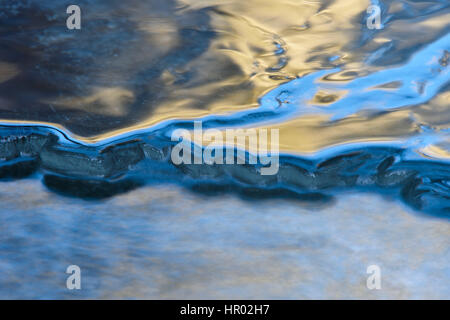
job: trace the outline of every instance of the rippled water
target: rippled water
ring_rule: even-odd
[[[182,297],[192,291],[199,297],[224,297],[201,287],[190,287],[187,278],[195,264],[187,254],[203,255],[210,251],[234,253],[229,271],[217,270],[207,260],[202,272],[229,277],[232,284],[248,266],[234,255],[259,241],[266,253],[292,236],[278,220],[287,220],[298,228],[296,233],[316,255],[305,255],[298,242],[289,243],[287,252],[297,245],[296,257],[281,261],[293,269],[292,259],[311,272],[310,277],[323,277],[326,269],[318,259],[337,248],[326,239],[340,237],[350,244],[350,233],[365,234],[369,214],[375,241],[381,241],[386,233],[407,234],[413,244],[423,231],[431,236],[421,247],[430,260],[443,261],[450,256],[448,220],[450,213],[450,72],[450,3],[446,1],[306,1],[226,0],[76,1],[82,11],[82,30],[66,29],[66,4],[56,0],[0,2],[0,156],[1,196],[7,205],[2,215],[1,267],[5,270],[0,277],[0,296],[43,298],[65,296],[63,288],[52,289],[53,281],[46,274],[65,269],[65,264],[89,264],[91,283],[85,297]],[[280,148],[280,168],[276,176],[261,176],[256,165],[174,165],[170,159],[172,132],[178,128],[193,129],[194,120],[202,120],[204,128],[279,128]],[[184,225],[195,234],[199,221],[190,218],[200,206],[208,207],[206,228],[219,226],[213,248],[176,228]],[[283,294],[267,288],[267,297],[338,297],[337,289],[309,283],[308,289],[288,289],[293,294]],[[148,278],[145,274],[132,279],[116,269],[149,266],[153,271],[158,260],[170,264],[174,274]],[[430,297],[428,292],[417,293],[421,278],[442,272],[441,284],[449,281],[450,272],[442,266],[415,266],[422,273],[403,290],[416,290],[412,296]],[[344,215],[357,226],[340,234],[332,227],[321,229],[313,242],[300,226],[304,223],[310,230]],[[229,232],[261,224],[258,214],[279,227],[270,231],[270,242],[261,231],[234,235],[243,242],[228,244]],[[45,292],[35,293],[37,285],[22,283],[16,269],[32,268],[39,261],[46,262],[29,281],[38,281]],[[381,6],[381,30],[366,28],[366,8],[372,4]],[[266,297],[253,294],[274,281],[257,286],[258,280],[250,277],[251,288],[247,295],[236,294],[233,285],[220,284],[223,291],[238,297]],[[107,290],[98,287],[112,275],[140,283],[119,294],[122,284],[109,285]],[[223,217],[228,210],[243,211],[256,217],[242,219],[240,228]],[[162,209],[174,223],[169,235],[150,224],[164,223],[165,216],[154,212]],[[386,201],[394,201],[398,212],[408,211],[398,217],[387,217]],[[17,253],[27,246],[46,249],[19,260]],[[327,265],[339,266],[349,253],[341,248]],[[112,241],[122,256],[114,256],[114,247],[101,254],[94,247]],[[367,297],[348,283],[361,281],[347,278],[347,296]],[[350,194],[360,194],[361,203],[349,206],[340,205]],[[132,248],[131,258],[124,259],[124,246],[136,245],[144,251]],[[301,215],[325,211],[336,214],[320,214],[315,222]],[[408,250],[393,249],[396,255],[416,260]],[[448,289],[433,287],[438,297],[448,297]],[[36,202],[36,193],[49,201],[44,207]],[[404,297],[393,289],[382,297]],[[169,290],[175,281],[185,290]],[[60,224],[71,240],[56,231]],[[386,267],[394,270],[402,262],[396,261]],[[160,251],[151,253],[150,239]],[[290,276],[280,274],[276,268],[278,282]],[[111,228],[100,226],[101,215]],[[79,222],[72,227],[66,220],[71,218]],[[170,207],[174,200],[186,206]],[[117,235],[116,226],[128,230]],[[96,254],[101,261],[88,263]],[[172,238],[186,237],[185,244]],[[182,256],[170,250],[175,245]],[[297,220],[289,215],[294,212],[300,215]],[[207,206],[204,197],[216,204]],[[439,243],[440,252],[430,249]],[[221,225],[225,221],[230,224],[229,230]],[[108,267],[116,270],[106,276]],[[299,274],[290,281],[301,281]],[[216,261],[228,260],[221,255]]]

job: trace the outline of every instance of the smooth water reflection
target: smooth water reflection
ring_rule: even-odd
[[[42,122],[66,128],[81,140],[97,141],[113,135],[151,126],[170,119],[187,119],[217,114],[230,114],[238,110],[263,109],[266,104],[279,105],[279,94],[298,111],[290,119],[305,118],[316,127],[330,126],[337,135],[342,131],[338,124],[348,118],[370,125],[377,122],[378,113],[415,108],[432,100],[440,104],[433,114],[446,117],[448,102],[445,87],[448,81],[448,5],[446,1],[426,2],[390,1],[382,2],[383,30],[368,30],[364,23],[368,1],[254,1],[135,1],[124,4],[119,1],[81,1],[80,6],[86,6],[82,30],[75,32],[65,30],[65,7],[56,1],[27,1],[2,4],[2,13],[6,24],[1,27],[2,41],[0,58],[3,76],[0,86],[1,119]],[[414,126],[434,127],[434,122],[420,120]],[[385,127],[375,124],[379,133],[389,132],[389,124]],[[317,113],[327,113],[330,118],[316,117]],[[268,117],[260,120],[265,122],[280,122]],[[342,138],[327,144],[348,142]],[[287,149],[296,151],[296,145],[288,144]],[[405,135],[392,133],[393,139]],[[409,117],[405,114],[401,118],[407,122]],[[304,136],[299,143],[309,140]]]

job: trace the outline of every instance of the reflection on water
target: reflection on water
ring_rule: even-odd
[[[231,114],[236,111],[261,108],[258,99],[262,97],[262,104],[275,104],[280,100],[272,92],[264,99],[264,94],[275,88],[298,111],[292,118],[300,118],[326,112],[331,116],[312,120],[316,127],[329,126],[336,132],[342,131],[337,121],[330,125],[329,121],[347,118],[370,125],[380,113],[400,108],[416,113],[417,107],[433,99],[440,109],[433,113],[446,114],[445,86],[448,80],[448,5],[447,1],[422,2],[395,1],[382,3],[383,30],[369,30],[364,24],[368,2],[364,1],[252,1],[134,1],[125,3],[118,1],[80,1],[87,8],[83,12],[83,28],[77,32],[65,29],[65,7],[57,1],[22,1],[2,4],[2,17],[0,58],[2,74],[0,89],[1,119],[39,121],[64,127],[81,139],[98,140],[119,132],[130,132],[138,127],[145,128],[167,119],[184,119],[215,114]],[[422,119],[417,125],[434,126],[434,122]],[[377,125],[378,132],[385,133],[386,129]],[[329,144],[347,142],[343,139]],[[269,117],[264,122],[275,121]]]
[[[12,186],[27,175],[41,180],[48,189],[60,194],[102,201],[164,183],[181,184],[183,188],[204,195],[234,195],[252,199],[298,199],[305,206],[310,203],[327,205],[339,190],[389,191],[415,209],[440,217],[448,217],[450,212],[450,93],[449,89],[450,33],[450,3],[446,0],[424,1],[379,1],[349,0],[294,1],[290,0],[153,0],[149,1],[81,0],[77,2],[82,11],[82,30],[66,30],[66,4],[56,0],[21,0],[0,2],[0,176]],[[169,138],[175,128],[192,129],[194,119],[202,119],[204,128],[275,128],[280,130],[280,170],[276,176],[261,177],[252,166],[174,166],[168,159],[173,143]],[[382,29],[368,29],[366,8],[372,3],[381,6]]]

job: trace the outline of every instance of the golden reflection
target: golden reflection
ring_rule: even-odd
[[[281,153],[294,153],[298,154],[313,153],[318,151],[323,148],[334,146],[342,143],[371,142],[386,142],[396,140],[413,135],[418,129],[408,116],[408,110],[388,113],[372,118],[361,116],[353,116],[337,122],[330,122],[328,116],[324,115],[312,115],[299,118],[284,122],[277,125],[257,127],[257,129],[265,128],[269,130],[275,129],[279,129],[279,148]]]
[[[259,97],[282,83],[324,67],[329,67],[346,62],[353,68],[361,68],[363,63],[356,60],[346,46],[357,38],[360,31],[354,28],[353,22],[366,8],[368,1],[350,1],[337,4],[324,5],[320,2],[270,1],[266,0],[234,1],[202,1],[184,0],[188,10],[197,10],[214,7],[209,13],[211,28],[215,33],[207,51],[197,58],[191,61],[181,70],[165,70],[160,77],[161,82],[168,88],[166,96],[154,106],[155,101],[149,102],[153,111],[139,123],[123,129],[109,131],[95,136],[83,137],[85,141],[93,142],[157,124],[162,121],[172,119],[193,119],[212,114],[224,114],[257,107]],[[195,86],[176,83],[179,76],[191,72],[195,72],[194,78],[190,79]],[[330,57],[339,57],[334,63],[329,62]]]
[[[126,106],[134,101],[134,94],[132,91],[117,87],[115,88],[96,88],[91,95],[80,97],[72,97],[49,101],[49,103],[56,106],[74,109],[84,109],[90,105],[89,112],[99,114],[119,116],[126,114]]]
[[[414,111],[414,115],[418,122],[423,124],[434,128],[438,130],[444,130],[450,128],[450,92],[446,91],[441,93],[436,96],[429,102],[418,107],[413,109]]]
[[[245,135],[246,130],[256,129],[256,136],[259,137],[261,129],[267,129],[269,139],[267,139],[267,150],[271,149],[270,131],[275,130],[279,130],[279,150],[281,153],[300,154],[305,154],[318,152],[323,148],[331,147],[344,143],[371,142],[384,142],[401,141],[408,137],[412,136],[420,130],[408,115],[411,112],[407,110],[400,110],[370,117],[361,114],[349,117],[340,121],[330,122],[329,116],[325,115],[310,115],[298,118],[274,125],[260,126],[250,126],[243,128],[243,134]],[[240,143],[236,139],[236,146],[251,152],[266,151],[260,150],[258,144],[253,149],[247,137],[244,144]],[[226,137],[226,129],[221,129],[222,135]],[[208,142],[202,142],[207,146]]]
[[[352,116],[337,122],[329,122],[328,117],[323,115],[311,116],[300,118],[286,122],[280,125],[280,151],[298,153],[311,153],[316,152],[323,148],[341,144],[342,143],[353,143],[365,141],[377,142],[391,141],[412,135],[417,129],[414,123],[407,117],[408,111],[398,111],[381,115],[376,117]]]
[[[5,82],[13,78],[19,74],[20,72],[19,68],[15,65],[13,64],[0,61],[0,84],[3,82]]]
[[[450,160],[450,137],[444,142],[442,142],[438,144],[432,145],[427,146],[419,150],[423,155],[430,158],[438,159],[442,159]]]
[[[245,1],[219,0],[181,0],[173,7],[169,4],[144,4],[135,1],[133,9],[120,7],[132,25],[120,26],[119,31],[124,32],[130,28],[138,33],[131,33],[125,42],[104,56],[104,60],[89,61],[87,65],[75,65],[81,68],[80,90],[54,97],[37,97],[38,102],[52,106],[50,110],[20,121],[9,116],[2,122],[50,124],[59,128],[65,127],[76,139],[89,143],[95,143],[172,119],[195,119],[210,115],[225,115],[242,110],[258,109],[260,97],[283,83],[319,70],[340,68],[317,81],[323,82],[348,82],[386,67],[407,61],[409,57],[397,52],[410,52],[421,43],[428,43],[437,37],[448,15],[437,12],[416,23],[406,19],[397,19],[389,23],[389,27],[372,34],[369,42],[364,37],[361,19],[371,1],[362,0],[340,1],[249,0]],[[426,104],[377,115],[360,113],[335,122],[330,121],[330,115],[304,113],[281,123],[272,122],[254,127],[280,128],[280,152],[313,153],[324,147],[348,142],[393,140],[408,137],[420,130],[418,123],[440,130],[448,127],[450,94],[443,92]],[[96,131],[83,131],[82,124],[74,122],[87,119],[81,116],[61,123],[57,123],[69,110],[112,117],[107,127],[91,125]],[[305,106],[321,104],[325,107],[346,95],[345,91],[329,92],[325,89],[318,92]],[[19,74],[19,68],[12,64],[1,62],[0,67],[0,84],[12,79]],[[377,87],[395,91],[402,83],[386,80],[386,84]],[[0,99],[3,109],[16,102],[0,94]],[[50,45],[61,45],[67,38],[52,37]],[[393,4],[389,9],[392,14],[402,9],[400,4]],[[210,37],[193,38],[196,32],[211,33]],[[88,13],[85,18],[89,21],[99,18]],[[117,28],[108,24],[101,31]],[[59,116],[51,124],[53,111]],[[105,12],[102,19],[112,12]]]
[[[322,90],[319,90],[315,95],[313,99],[309,102],[312,104],[317,105],[321,105],[325,106],[328,104],[334,103],[335,102],[344,96],[346,92],[345,91],[339,92],[336,91],[330,92]]]

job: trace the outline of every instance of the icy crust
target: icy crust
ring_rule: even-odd
[[[228,165],[188,164],[174,165],[171,161],[171,150],[175,144],[162,135],[145,135],[118,142],[113,142],[104,146],[87,146],[68,140],[54,132],[27,128],[13,131],[8,129],[7,134],[0,134],[0,179],[9,180],[22,178],[32,175],[39,177],[50,190],[67,195],[84,198],[104,198],[133,189],[145,184],[179,183],[192,191],[210,195],[219,195],[224,192],[235,193],[242,197],[259,198],[295,198],[307,201],[331,201],[333,192],[345,188],[364,188],[371,191],[382,192],[387,189],[390,196],[400,197],[409,205],[421,211],[443,217],[450,217],[450,166],[446,163],[428,160],[407,160],[404,156],[406,150],[398,147],[373,147],[357,148],[323,158],[309,159],[288,155],[280,155],[279,170],[276,175],[268,176],[260,175],[260,165],[238,164]]]

